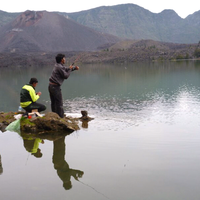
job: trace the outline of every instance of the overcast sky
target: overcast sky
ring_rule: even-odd
[[[101,6],[109,6],[130,3],[132,3],[142,7],[154,13],[158,13],[164,10],[165,9],[173,9],[180,17],[184,18],[193,13],[200,10],[200,1],[196,0],[185,1],[181,0],[167,0],[163,1],[159,0],[128,0],[130,1],[122,0],[99,0],[101,1],[81,0],[76,1],[70,0],[60,0],[56,1],[56,0],[52,1],[48,0],[28,0],[30,1],[24,0],[2,0],[0,6],[0,10],[8,12],[22,12],[28,10],[33,10],[37,11],[42,10],[51,11],[70,12],[74,12],[91,9],[94,8]]]

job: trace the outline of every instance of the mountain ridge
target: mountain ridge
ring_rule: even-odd
[[[181,18],[174,10],[166,9],[159,13],[154,13],[135,4],[120,4],[113,6],[103,6],[87,10],[76,12],[71,13],[63,12],[55,12],[66,17],[68,20],[69,18],[80,24],[93,29],[99,32],[114,35],[123,39],[131,39],[135,40],[146,39],[151,39],[157,41],[177,43],[199,43],[200,27],[200,10],[194,13],[189,15],[185,18]],[[9,22],[16,17],[16,13],[7,13],[0,10],[0,26],[5,25],[6,24],[6,20],[2,13],[8,18],[7,21]]]
[[[79,23],[104,33],[108,33],[122,38],[138,40],[143,39],[150,39],[158,41],[166,42],[181,43],[199,43],[200,28],[199,23],[192,23],[195,21],[200,22],[200,11],[195,12],[193,15],[190,15],[184,19],[179,16],[176,12],[172,10],[166,9],[159,13],[153,13],[148,10],[134,4],[120,4],[122,5],[110,6],[104,6],[92,9],[86,11],[82,11],[73,13],[59,13],[78,22]]]

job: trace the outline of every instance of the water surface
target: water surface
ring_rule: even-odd
[[[80,110],[87,110],[90,115],[96,118],[86,126],[80,123],[80,130],[56,140],[50,139],[38,140],[40,152],[34,153],[29,152],[36,138],[22,137],[19,133],[11,132],[0,132],[0,152],[3,172],[0,176],[0,198],[12,200],[53,199],[69,199],[78,200],[82,199],[95,200],[111,199],[116,200],[153,200],[167,200],[171,199],[178,200],[199,199],[200,195],[198,187],[200,183],[198,175],[200,171],[200,133],[200,62],[189,62],[147,63],[138,63],[123,65],[86,65],[80,66],[80,70],[72,73],[69,79],[64,82],[62,88],[65,112],[74,115],[80,115]],[[0,100],[0,111],[16,111],[19,104],[19,93],[23,85],[28,82],[31,77],[37,77],[39,82],[36,90],[43,92],[39,101],[47,106],[47,111],[50,111],[50,101],[47,90],[49,77],[52,67],[32,68],[11,68],[1,69]]]

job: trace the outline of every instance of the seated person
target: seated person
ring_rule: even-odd
[[[36,102],[39,98],[41,94],[41,92],[36,93],[35,90],[36,85],[37,87],[38,81],[36,78],[31,78],[29,84],[24,85],[20,93],[20,106],[27,112],[32,112],[32,110],[37,109],[39,113],[40,112],[46,110],[46,106],[42,104]]]

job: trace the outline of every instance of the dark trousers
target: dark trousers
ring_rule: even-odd
[[[49,84],[49,88],[48,86],[51,102],[51,108],[52,112],[54,112],[58,114],[62,119],[64,116],[63,101],[62,94],[60,86]]]
[[[30,112],[35,109],[38,109],[38,112],[42,112],[42,111],[46,110],[46,106],[42,104],[34,102],[32,103],[28,106],[24,108],[22,109],[24,109],[28,112]]]

